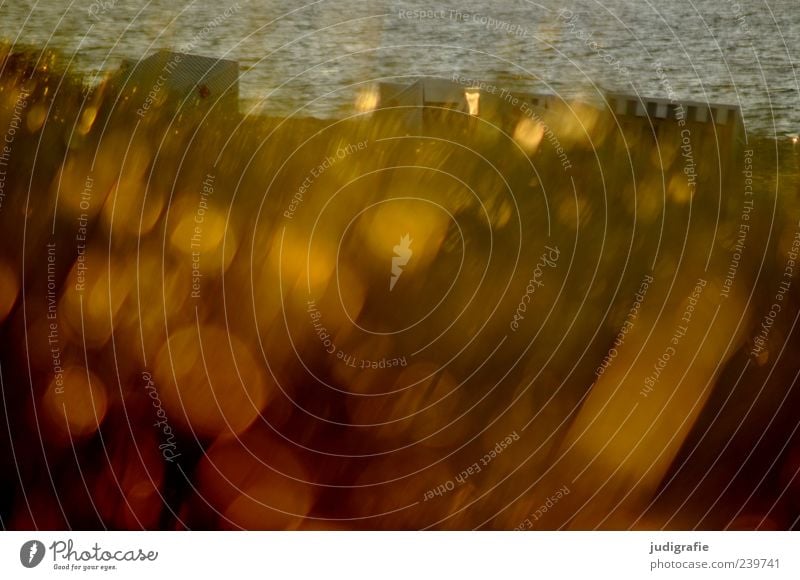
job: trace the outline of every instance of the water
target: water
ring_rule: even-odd
[[[601,88],[638,92],[645,95],[741,104],[747,130],[769,135],[795,134],[800,128],[797,70],[800,17],[796,0],[775,0],[736,3],[730,0],[659,1],[639,0],[569,3],[556,0],[511,0],[489,4],[475,0],[435,3],[350,0],[325,0],[304,4],[273,0],[227,2],[158,0],[76,0],[7,0],[0,4],[0,36],[12,42],[57,48],[74,57],[75,70],[95,74],[114,69],[123,58],[139,58],[161,47],[179,48],[189,44],[196,53],[240,61],[242,108],[262,113],[335,116],[351,111],[357,91],[377,79],[427,75],[450,78],[455,73],[518,91],[553,90],[568,96],[592,96]]]

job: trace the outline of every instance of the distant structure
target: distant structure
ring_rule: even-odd
[[[659,98],[633,96],[628,94],[607,92],[606,98],[612,112],[623,127],[629,128],[633,126],[644,127],[649,130],[651,125],[657,136],[666,129],[674,127],[694,127],[694,136],[701,139],[706,133],[715,138],[722,146],[733,145],[743,140],[744,128],[740,106],[735,105],[698,102],[700,101],[677,101]],[[697,129],[707,129],[698,132]]]
[[[458,112],[488,120],[495,124],[500,123],[505,128],[511,120],[509,98],[517,98],[542,112],[562,101],[554,94],[523,94],[501,91],[493,85],[487,83],[471,82],[459,78],[459,81],[429,77],[424,77],[408,85],[384,82],[378,84],[378,109],[396,109],[396,114],[405,120],[406,125],[409,129],[421,132],[430,123],[439,121],[450,112]]]
[[[606,97],[616,117],[648,117],[652,120],[677,120],[683,118],[686,122],[713,123],[719,125],[728,125],[734,127],[741,124],[741,111],[738,106],[725,104],[716,104],[693,101],[674,101],[660,98],[640,97],[619,93],[606,93]]]
[[[171,104],[176,106],[183,103],[183,107],[202,106],[213,106],[220,109],[238,111],[239,93],[239,64],[235,61],[165,50],[161,50],[139,61],[123,61],[115,79],[125,86],[127,94],[133,99],[140,117],[156,106]]]
[[[410,105],[422,107],[438,107],[465,112],[476,115],[482,115],[481,110],[493,111],[504,104],[508,105],[514,98],[536,107],[543,111],[566,105],[564,99],[556,93],[552,92],[522,93],[503,89],[491,83],[467,79],[454,74],[453,80],[433,77],[423,77],[409,85],[384,82],[378,84],[380,107],[390,107],[400,105]]]
[[[661,152],[677,144],[681,153],[677,163],[685,175],[692,191],[702,183],[707,191],[722,191],[732,186],[738,172],[732,168],[740,166],[738,160],[744,148],[745,137],[741,107],[734,105],[635,96],[610,92],[605,94],[609,108],[628,142],[623,145],[632,150],[631,156],[646,154],[631,144],[647,144],[658,147]]]
[[[426,108],[455,111],[481,116],[495,113],[514,98],[540,113],[557,110],[562,113],[570,104],[556,93],[524,93],[500,91],[493,84],[480,82],[457,82],[446,79],[425,77],[407,85],[383,82],[378,85],[379,108],[399,107],[419,110],[409,110],[409,122],[419,126],[426,121]],[[736,105],[707,103],[692,101],[675,101],[606,91],[602,96],[608,104],[608,110],[622,123],[648,126],[647,119],[656,126],[664,122],[671,123],[682,119],[686,123],[702,123],[716,126],[733,138],[742,128],[742,119],[740,107]],[[584,104],[602,109],[606,107],[597,103],[584,102]]]
[[[506,98],[512,93],[502,92],[494,86],[487,83],[473,83],[466,81],[457,82],[452,80],[430,77],[424,77],[408,85],[384,82],[378,84],[378,109],[396,109],[398,115],[405,116],[408,126],[422,130],[427,123],[438,121],[449,112],[459,112],[475,117],[480,117],[494,122],[508,116],[509,110]],[[523,95],[515,93],[511,97],[516,97],[533,106],[545,109],[560,99],[554,94]]]
[[[409,85],[383,82],[378,84],[378,108],[391,109],[396,109],[396,114],[403,119],[405,126],[410,130],[421,132],[425,125],[440,117],[448,111],[469,112],[469,107],[463,87],[443,79],[426,78],[417,80]]]
[[[649,166],[655,159],[665,173],[683,176],[677,180],[670,178],[667,184],[675,199],[689,200],[699,188],[703,192],[727,191],[734,185],[744,142],[744,126],[740,107],[735,105],[653,98],[608,91],[602,92],[597,101],[566,99],[554,93],[513,93],[490,83],[470,80],[456,75],[452,79],[422,78],[408,85],[380,83],[373,108],[400,121],[409,134],[423,135],[442,130],[454,135],[460,132],[471,132],[479,123],[486,123],[535,151],[539,151],[538,144],[547,141],[549,146],[545,148],[555,155],[548,162],[559,163],[566,169],[571,167],[570,158],[579,158],[587,149],[587,143],[578,136],[586,134],[591,148],[593,139],[608,145],[607,151],[623,151],[636,166]]]

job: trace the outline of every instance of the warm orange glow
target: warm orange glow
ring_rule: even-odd
[[[19,284],[16,275],[10,266],[3,261],[0,261],[0,322],[3,321],[11,310],[16,300],[19,289]]]
[[[197,327],[191,325],[174,332],[159,353],[155,365],[155,373],[163,400],[171,415],[202,436],[231,432],[238,434],[254,422],[267,403],[270,394],[260,365],[251,353],[248,345],[222,328],[211,326]]]
[[[105,416],[109,403],[105,385],[96,375],[82,367],[70,367],[64,371],[63,377],[57,377],[52,380],[41,401],[51,421],[61,430],[74,438],[78,438],[89,435],[98,429]]]

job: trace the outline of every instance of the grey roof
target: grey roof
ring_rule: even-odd
[[[735,125],[741,122],[741,110],[739,106],[730,104],[710,103],[685,100],[677,101],[661,98],[642,97],[628,94],[606,91],[605,95],[610,108],[617,116],[644,117],[659,119],[674,119],[681,114],[686,121],[705,122],[712,122],[720,125],[731,124]],[[408,85],[384,82],[379,84],[380,107],[405,106],[444,106],[462,111],[467,109],[465,92],[470,86],[442,78],[424,77]],[[526,93],[514,92],[514,96],[543,109],[550,109],[564,102],[558,94],[550,92]],[[479,88],[481,100],[498,101],[498,96]],[[603,104],[585,103],[602,108]],[[475,83],[479,85],[494,86],[489,83]]]
[[[675,119],[681,114],[685,120],[704,123],[711,121],[718,125],[735,124],[741,122],[741,108],[737,105],[686,100],[675,100],[669,99],[608,92],[606,96],[611,110],[618,116],[650,117],[657,119]]]
[[[123,65],[122,74],[127,76],[129,83],[146,85],[161,79],[170,92],[180,95],[185,95],[203,90],[213,102],[223,94],[225,98],[238,100],[239,64],[235,61],[165,50],[161,50],[139,61],[126,61]]]

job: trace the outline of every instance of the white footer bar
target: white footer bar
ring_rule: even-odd
[[[452,578],[458,580],[520,578],[583,578],[658,579],[681,578],[751,578],[760,580],[800,578],[800,535],[787,532],[345,532],[5,532],[0,535],[0,578],[94,578],[133,579],[172,578],[176,575],[196,574],[200,578],[315,578],[351,580]]]

